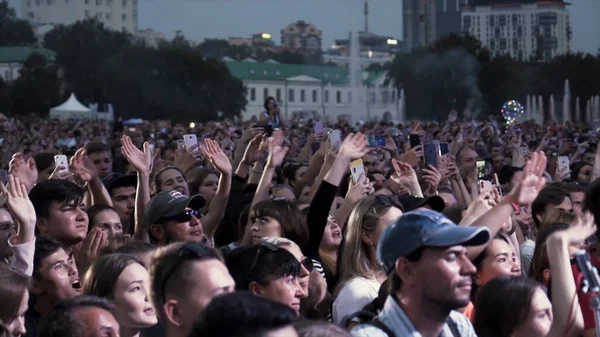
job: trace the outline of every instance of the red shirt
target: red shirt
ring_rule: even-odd
[[[578,297],[582,314],[584,321],[584,329],[593,329],[596,327],[595,322],[595,315],[594,311],[590,306],[590,299],[597,294],[591,293],[582,293],[580,284],[576,284],[576,289],[578,289]],[[578,268],[577,264],[573,260],[571,264],[574,277],[576,281],[579,280],[581,273]],[[594,267],[600,270],[600,260],[593,255],[590,255],[590,259]]]

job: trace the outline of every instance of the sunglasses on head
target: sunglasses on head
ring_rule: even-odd
[[[267,242],[262,242],[259,247],[254,258],[249,270],[248,277],[249,277],[253,274],[256,267],[261,258],[265,253],[269,252],[274,253],[280,250],[281,249]]]
[[[164,273],[165,277],[162,283],[162,293],[163,299],[166,299],[166,285],[168,281],[177,270],[184,262],[195,259],[204,257],[208,255],[209,249],[205,246],[196,242],[188,242],[182,246],[178,254],[178,258],[176,263],[171,264],[171,268],[170,268]]]
[[[179,223],[188,222],[192,220],[192,216],[199,218],[200,216],[200,212],[196,210],[185,210],[184,212],[170,217],[164,217],[159,220],[160,224],[169,221],[173,221]]]

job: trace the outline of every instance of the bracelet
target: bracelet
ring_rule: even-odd
[[[521,209],[520,208],[518,204],[514,202],[510,196],[508,195],[506,195],[505,198],[511,205],[514,211],[517,212]]]

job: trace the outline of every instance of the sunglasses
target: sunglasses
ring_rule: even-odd
[[[257,265],[260,260],[260,258],[268,252],[274,253],[279,251],[280,249],[277,247],[267,242],[262,242],[259,247],[254,258],[249,270],[248,277],[249,280],[252,274],[253,274],[255,269]]]
[[[176,263],[171,264],[171,267],[164,273],[165,277],[162,283],[162,292],[163,300],[166,300],[166,286],[168,281],[177,270],[183,263],[187,261],[204,257],[209,255],[209,249],[205,246],[201,244],[194,242],[188,242],[182,246],[178,254],[178,259]]]
[[[163,217],[159,219],[159,223],[163,223],[169,221],[173,221],[179,223],[188,222],[192,220],[192,216],[197,217],[195,218],[200,218],[200,212],[196,210],[187,210],[182,213],[169,217]]]

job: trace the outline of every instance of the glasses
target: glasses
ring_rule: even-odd
[[[272,253],[274,253],[280,250],[279,248],[267,242],[262,242],[259,247],[254,258],[249,270],[248,276],[248,280],[253,273],[261,257],[265,253],[269,251]]]
[[[159,223],[163,223],[169,221],[173,221],[179,223],[188,222],[192,220],[192,216],[199,218],[201,213],[197,210],[187,210],[182,213],[169,217],[162,217],[159,221]]]
[[[188,242],[182,246],[178,254],[178,259],[176,263],[171,264],[171,268],[167,269],[167,272],[164,273],[165,277],[162,283],[162,289],[163,301],[166,300],[166,285],[168,281],[181,265],[185,262],[194,259],[205,257],[209,255],[209,249],[201,244],[194,242]]]

